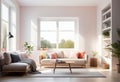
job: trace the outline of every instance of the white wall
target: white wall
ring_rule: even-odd
[[[23,49],[23,43],[26,41],[30,42],[30,33],[31,21],[35,23],[37,27],[37,19],[40,17],[78,17],[79,19],[79,32],[80,30],[79,36],[81,36],[77,38],[80,38],[80,45],[78,45],[81,50],[86,50],[86,52],[90,53],[91,50],[96,50],[97,46],[96,43],[97,45],[97,27],[96,29],[97,25],[96,26],[97,22],[97,16],[96,12],[97,14],[96,7],[94,6],[90,6],[86,7],[88,6],[74,7],[62,7],[54,6],[56,7],[52,6],[54,7],[49,6],[47,7],[48,6],[42,7],[28,7],[25,6],[21,7],[21,20],[20,18],[21,25],[21,32],[20,36],[21,34],[20,46],[21,44],[20,48]]]

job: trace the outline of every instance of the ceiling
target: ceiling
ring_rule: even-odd
[[[19,2],[18,3],[22,6],[96,6],[97,5],[99,0],[15,0]]]

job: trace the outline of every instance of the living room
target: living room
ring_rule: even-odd
[[[26,42],[34,48],[30,50],[30,55],[29,53],[30,58],[34,60],[37,66],[37,69],[45,69],[39,66],[41,61],[40,58],[41,54],[46,53],[44,54],[49,53],[54,51],[59,53],[63,52],[65,57],[66,57],[71,54],[76,53],[76,51],[85,52],[86,55],[85,68],[96,70],[104,70],[108,74],[114,71],[115,69],[115,74],[118,74],[115,76],[119,76],[119,73],[117,73],[116,60],[111,57],[111,52],[105,51],[105,53],[103,49],[104,41],[103,43],[102,33],[104,24],[103,24],[105,17],[107,20],[107,17],[101,16],[104,15],[108,12],[107,9],[112,9],[110,12],[112,12],[112,17],[110,13],[110,16],[113,18],[108,22],[112,21],[111,26],[115,28],[113,29],[112,27],[112,32],[110,36],[111,38],[109,42],[107,38],[107,40],[108,44],[110,41],[115,42],[117,39],[116,29],[119,25],[119,5],[119,1],[103,0],[61,0],[53,0],[49,1],[49,0],[44,1],[40,0],[0,0],[1,6],[1,14],[0,19],[1,17],[0,24],[1,24],[0,28],[1,34],[0,39],[1,53],[4,52],[25,52],[26,50],[24,43]],[[60,45],[60,41],[62,43],[63,39],[64,41],[65,42],[70,41],[72,45],[71,46],[66,46]],[[106,77],[101,79],[103,81],[108,80],[110,81],[111,79]],[[10,37],[7,35],[13,35],[12,39],[7,37]],[[73,69],[71,65],[72,72],[74,72],[74,67]],[[43,45],[46,40],[48,42],[44,45]],[[98,63],[94,67],[93,63],[95,64]],[[92,81],[93,77],[89,79]],[[92,64],[90,63],[95,59]],[[45,80],[49,82],[49,79]],[[116,80],[112,82],[118,82]],[[95,58],[93,57],[94,55],[95,53]],[[69,81],[69,80],[64,79],[64,80]],[[69,28],[65,28],[65,26],[67,27]],[[69,45],[71,44],[65,43]],[[49,42],[50,46],[48,44]],[[105,27],[108,29],[106,26]],[[73,55],[71,58],[72,59]],[[57,68],[56,71],[58,70]],[[83,81],[85,80],[80,80]]]

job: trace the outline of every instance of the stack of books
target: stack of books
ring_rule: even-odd
[[[58,60],[57,58],[56,62],[59,63],[64,63],[66,62],[62,60]]]

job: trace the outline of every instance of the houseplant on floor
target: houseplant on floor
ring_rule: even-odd
[[[112,56],[117,58],[118,61],[117,68],[118,73],[120,73],[120,40],[117,40],[117,41],[109,45],[107,45],[106,49],[112,52]],[[120,37],[120,28],[117,28],[117,32],[119,39]]]

